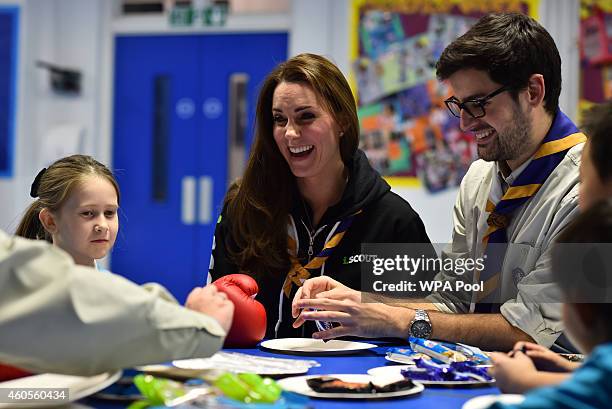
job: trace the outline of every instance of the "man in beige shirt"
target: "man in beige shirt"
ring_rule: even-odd
[[[164,288],[155,284],[146,289],[114,274],[76,265],[67,253],[42,241],[34,241],[8,236],[0,230],[0,362],[24,368],[32,371],[87,375],[145,364],[164,362],[175,359],[210,356],[221,348],[232,321],[233,305],[223,293],[217,291],[214,286],[193,289],[186,302],[186,308],[178,305]]]

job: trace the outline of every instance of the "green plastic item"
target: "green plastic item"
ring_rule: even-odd
[[[249,395],[250,390],[248,386],[243,382],[234,374],[229,372],[221,375],[213,381],[213,385],[223,392],[223,394],[229,398],[239,401],[250,403],[252,400]]]
[[[263,383],[271,390],[280,397],[281,393],[282,393],[282,389],[273,379],[266,377],[267,378],[263,378]]]
[[[248,385],[250,388],[261,396],[259,402],[268,403],[274,403],[280,396],[281,390],[271,378],[263,378],[256,374],[252,373],[243,373],[238,375],[238,378]]]
[[[169,379],[159,378],[149,375],[139,374],[134,377],[134,383],[143,396],[153,405],[164,405],[168,402],[179,397],[184,396],[186,392],[184,387],[181,383],[170,380]]]
[[[244,373],[237,375],[230,373],[223,373],[212,383],[229,398],[246,403],[273,403],[277,401],[281,394],[282,390],[271,378],[262,378],[258,375],[253,373]]]

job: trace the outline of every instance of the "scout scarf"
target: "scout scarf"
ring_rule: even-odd
[[[486,206],[486,212],[490,214],[487,220],[488,229],[483,238],[483,244],[485,248],[485,267],[480,273],[480,277],[476,281],[484,281],[484,291],[479,295],[476,310],[482,312],[491,307],[491,303],[500,303],[501,285],[500,277],[503,260],[503,254],[496,254],[488,243],[508,243],[507,230],[513,212],[535,195],[552,172],[564,158],[568,150],[579,143],[586,141],[585,135],[578,130],[568,117],[558,109],[551,128],[529,164],[520,174],[497,203],[489,199]]]
[[[320,268],[331,255],[340,242],[351,225],[356,215],[362,212],[359,210],[336,223],[336,226],[332,229],[333,235],[325,244],[320,253],[304,266],[302,266],[297,257],[298,252],[297,241],[290,233],[288,236],[288,250],[290,255],[291,267],[287,275],[283,285],[283,291],[286,297],[289,298],[294,284],[300,288],[304,281],[310,277],[310,270],[315,270]],[[291,225],[289,229],[291,232]]]

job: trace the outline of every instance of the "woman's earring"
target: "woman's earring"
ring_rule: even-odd
[[[341,132],[340,130],[339,135],[341,138],[344,134],[344,132],[342,131]]]

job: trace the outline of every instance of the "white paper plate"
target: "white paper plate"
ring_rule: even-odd
[[[277,352],[286,353],[326,355],[334,355],[355,353],[377,347],[378,346],[370,343],[338,340],[330,340],[326,342],[320,339],[304,338],[282,338],[264,341],[260,345],[262,348]]]
[[[37,388],[69,388],[69,395],[67,400],[57,401],[51,401],[31,402],[17,405],[24,407],[43,407],[63,405],[73,402],[93,394],[107,387],[118,380],[121,375],[121,371],[114,373],[106,373],[90,377],[86,377],[52,374],[40,374],[4,382],[0,382],[0,388],[16,389]],[[15,403],[0,403],[0,408],[16,407]]]
[[[439,381],[417,380],[420,384],[431,386],[451,387],[462,386],[492,386],[495,382],[495,380],[487,382],[475,381]],[[418,369],[413,365],[390,365],[388,366],[384,366],[372,368],[367,371],[368,374],[374,376],[393,376],[401,373],[402,370],[407,369],[413,370]]]
[[[316,392],[309,387],[307,383],[307,379],[323,376],[331,376],[349,382],[369,382],[373,380],[372,375],[358,374],[332,374],[330,375],[316,375],[292,377],[279,380],[277,382],[284,390],[301,394],[306,396],[320,398],[343,399],[385,399],[412,395],[420,393],[424,390],[424,386],[416,381],[413,388],[395,392],[373,393],[322,393]]]
[[[173,365],[178,368],[190,370],[220,370],[241,373],[246,371],[268,376],[281,375],[295,375],[307,373],[310,368],[321,366],[318,362],[313,360],[287,359],[257,356],[243,353],[225,352],[219,352],[208,358],[181,360],[173,361]]]
[[[500,395],[484,395],[472,398],[463,404],[462,409],[483,409],[487,408],[495,402],[499,402],[505,404],[514,404],[516,405],[522,403],[524,399],[525,399],[523,395],[513,394],[502,394]]]

